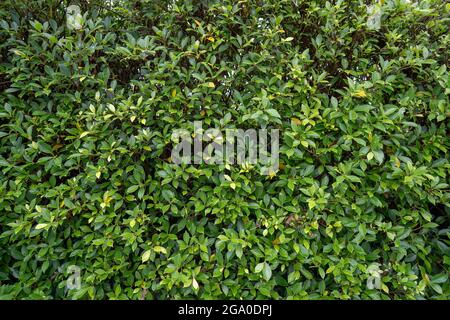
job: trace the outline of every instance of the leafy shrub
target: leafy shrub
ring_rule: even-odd
[[[0,3],[0,294],[1,298],[163,299],[167,298],[278,299],[440,299],[449,297],[449,194],[448,129],[450,81],[448,76],[450,6],[441,0],[331,1],[288,0],[260,1],[154,0],[132,1],[41,1],[7,0]],[[218,128],[280,128],[280,166],[275,175],[263,176],[256,169],[221,165],[174,165],[170,159],[172,130],[191,127],[194,119]],[[66,8],[71,4],[80,5],[82,28],[72,30],[66,23]],[[66,286],[71,264],[80,267],[81,289],[69,291]]]

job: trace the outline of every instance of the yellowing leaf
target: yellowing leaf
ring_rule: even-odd
[[[192,281],[192,286],[196,291],[199,287],[199,285],[195,278],[193,278]]]
[[[208,82],[207,85],[209,88],[215,88],[215,84],[212,82]]]
[[[360,89],[358,90],[354,93],[354,97],[355,96],[359,98],[363,98],[367,97],[367,95],[364,89]]]
[[[144,263],[148,261],[150,257],[151,251],[152,250],[148,250],[144,252],[142,256],[142,262]]]
[[[155,246],[153,249],[155,252],[160,253],[166,254],[167,252],[165,248],[161,246]]]
[[[115,110],[116,110],[114,105],[110,104],[108,104],[108,107],[110,111],[115,112]]]
[[[175,88],[173,90],[172,88],[171,95],[172,97],[176,97],[177,91]]]
[[[309,199],[311,200],[308,200],[308,203],[309,209],[313,209],[316,205],[316,203],[313,199]]]
[[[290,119],[292,120],[291,121],[298,126],[302,124],[302,121],[299,119],[294,117]]]
[[[86,131],[80,134],[80,139],[84,137],[90,133],[89,131]]]
[[[13,53],[22,57],[26,57],[26,55],[22,52],[16,49],[13,49],[12,52],[15,52]]]
[[[271,169],[269,169],[269,174],[268,175],[270,179],[271,179],[276,176],[276,172]]]
[[[374,155],[373,152],[369,152],[367,155],[367,160],[369,160],[369,161],[373,159]]]
[[[211,42],[214,42],[216,40],[212,37],[208,37],[207,39]]]
[[[264,267],[264,263],[258,263],[255,267],[255,268],[254,272],[257,273],[261,272],[262,271]]]
[[[57,150],[61,148],[62,147],[64,146],[61,144],[55,144],[52,148],[53,150]]]

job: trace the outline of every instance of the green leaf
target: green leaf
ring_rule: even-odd
[[[262,269],[263,273],[263,278],[267,281],[269,281],[271,279],[272,275],[272,271],[270,265],[268,263],[264,263],[263,270]]]
[[[49,144],[43,142],[39,142],[38,144],[39,150],[43,152],[48,154],[52,154],[53,153],[52,148]]]
[[[443,292],[442,287],[436,283],[430,283],[430,285],[434,291],[438,293],[438,294],[442,294]]]
[[[128,187],[126,191],[128,195],[129,194],[134,193],[139,187],[138,185],[135,185]]]
[[[376,160],[381,164],[384,160],[384,155],[383,151],[379,150],[375,151],[373,151],[373,154]]]
[[[277,110],[273,109],[268,109],[264,111],[270,115],[270,116],[280,119],[281,117]]]

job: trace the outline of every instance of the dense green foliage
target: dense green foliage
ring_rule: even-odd
[[[441,0],[331,1],[288,0],[252,1],[171,0],[111,1],[5,0],[0,3],[0,298],[163,299],[167,298],[280,299],[440,299],[449,297],[450,235],[449,149],[449,36],[450,6]],[[254,167],[211,165],[173,165],[170,158],[172,130],[191,127],[195,119],[215,128],[258,128],[262,126],[280,129],[280,166],[275,175],[264,176]],[[69,4],[78,4],[85,17],[81,30],[67,28],[65,10]],[[67,290],[66,284],[70,264],[81,267],[81,290]],[[375,3],[382,15],[379,28],[370,28],[368,6]],[[378,286],[371,285],[378,274],[382,280]]]

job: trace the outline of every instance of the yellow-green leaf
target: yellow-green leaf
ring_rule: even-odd
[[[150,257],[151,253],[151,250],[148,250],[144,252],[142,256],[142,262],[144,263],[148,261]]]
[[[37,224],[35,228],[37,230],[43,229],[43,228],[47,227],[48,224],[44,223],[39,223],[41,224]]]
[[[153,249],[155,252],[160,253],[166,254],[167,252],[165,248],[161,246],[155,246]]]

